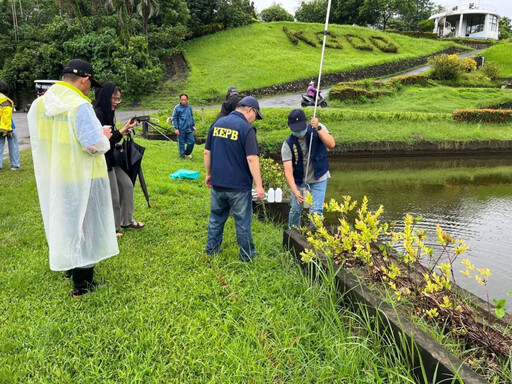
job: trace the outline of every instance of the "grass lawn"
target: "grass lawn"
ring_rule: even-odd
[[[401,112],[398,107],[401,103],[397,100],[396,104],[398,111],[386,112],[385,102],[394,98],[381,98],[382,111],[373,111],[365,110],[365,104],[348,106],[344,109],[338,108],[317,109],[317,116],[321,122],[325,124],[336,140],[337,150],[362,143],[383,142],[396,142],[408,144],[413,144],[419,141],[435,142],[456,141],[512,140],[512,124],[478,124],[460,123],[453,121],[451,111],[453,106],[447,109],[451,113],[407,112],[414,107],[423,110],[428,110],[428,97],[434,98],[434,94],[430,94],[419,102],[404,102],[402,109],[406,112]],[[254,123],[257,128],[257,135],[260,148],[263,152],[280,153],[281,144],[291,134],[287,124],[287,117],[292,108],[261,108],[265,119]],[[218,109],[206,109],[202,111],[195,111],[196,125],[198,129],[197,135],[206,137],[209,127],[215,120]],[[472,93],[473,89],[469,89],[471,96],[466,99],[467,106],[483,101],[488,92],[495,90],[483,90],[480,101],[476,99],[479,93]],[[313,108],[304,108],[309,120],[313,113]],[[443,103],[439,100],[433,100],[433,105],[438,105],[440,109]],[[161,122],[165,120],[167,113],[158,114]],[[413,92],[422,93],[422,89],[415,89]],[[465,100],[462,94],[460,100]]]
[[[492,46],[484,51],[482,53],[486,60],[496,63],[501,69],[500,77],[512,77],[512,63],[511,59],[512,51],[512,41],[504,41]]]
[[[283,30],[284,25],[292,32],[304,31],[304,36],[313,41],[318,41],[315,33],[324,29],[324,24],[274,22],[276,23],[258,23],[248,26],[223,31],[186,42],[185,47],[185,56],[191,69],[188,79],[183,84],[165,83],[152,98],[161,104],[169,96],[169,88],[188,93],[197,106],[198,100],[224,96],[229,86],[236,85],[240,91],[301,79],[316,78],[318,74],[321,51],[321,42],[315,48],[301,41],[296,45],[292,44]],[[343,49],[326,48],[323,73],[331,73],[398,61],[432,54],[454,45],[454,43],[412,38],[396,34],[388,34],[362,27],[334,25],[328,27],[336,36],[336,40],[342,45]],[[352,34],[363,37],[367,44],[371,44],[368,40],[370,36],[383,36],[398,47],[398,53],[383,53],[375,47],[372,52],[355,49],[348,42],[344,34]],[[143,103],[150,100],[144,99]]]
[[[40,212],[29,150],[22,151],[22,171],[2,170],[0,182],[2,243],[0,251],[0,383],[198,383],[343,382],[352,383],[411,382],[410,373],[379,336],[365,333],[366,323],[357,316],[337,306],[328,290],[304,277],[297,263],[282,249],[282,230],[271,223],[253,221],[253,232],[260,259],[248,264],[239,262],[233,220],[227,222],[223,252],[211,260],[203,254],[209,211],[209,190],[205,187],[201,145],[197,147],[192,161],[178,160],[176,143],[136,140],[147,148],[143,164],[152,204],[148,210],[139,187],[136,191],[136,219],[146,223],[143,230],[126,230],[120,241],[120,254],[96,265],[96,278],[102,285],[97,291],[77,299],[71,299],[72,283],[63,279],[63,272],[51,272],[48,266],[48,253]],[[168,174],[180,168],[201,170],[201,178],[195,181],[171,181]]]

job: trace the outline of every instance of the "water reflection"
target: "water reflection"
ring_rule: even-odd
[[[512,296],[506,296],[506,292],[512,289],[512,156],[472,157],[437,157],[350,159],[339,158],[330,160],[332,178],[329,182],[326,199],[334,198],[340,202],[343,195],[351,195],[353,200],[362,201],[363,196],[367,195],[372,210],[376,210],[381,203],[384,207],[383,221],[402,221],[405,214],[409,213],[415,216],[423,216],[424,220],[419,226],[430,234],[427,238],[430,247],[435,245],[435,229],[437,224],[441,225],[446,232],[457,238],[464,239],[470,249],[462,256],[469,259],[478,268],[490,268],[492,273],[488,286],[491,299],[507,298],[507,308],[512,311]],[[485,289],[472,280],[456,272],[457,283],[472,292],[485,299]],[[456,266],[455,271],[465,269],[461,264]],[[335,217],[327,216],[328,221],[335,221]]]

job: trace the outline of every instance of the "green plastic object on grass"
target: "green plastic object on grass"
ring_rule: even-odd
[[[175,180],[194,179],[198,179],[200,174],[200,172],[199,171],[195,171],[183,169],[179,169],[171,174],[170,178]]]

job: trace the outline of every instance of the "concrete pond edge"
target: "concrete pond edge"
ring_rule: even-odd
[[[384,302],[374,293],[359,282],[353,274],[340,268],[337,272],[335,277],[338,289],[351,304],[364,306],[370,315],[378,319],[376,327],[379,331],[393,339],[402,341],[402,350],[411,364],[413,370],[418,372],[419,382],[430,383],[453,382],[461,382],[467,384],[484,384],[488,382],[457,358],[443,346],[438,343],[429,335],[417,327],[407,319],[400,318],[392,306]],[[302,267],[306,269],[309,264],[302,263],[300,253],[306,249],[311,248],[308,242],[297,230],[283,230],[283,246],[296,256]],[[326,270],[332,267],[332,263],[323,254],[319,253],[319,261]],[[423,365],[427,377],[425,382],[420,373]],[[420,358],[415,354],[419,354]]]

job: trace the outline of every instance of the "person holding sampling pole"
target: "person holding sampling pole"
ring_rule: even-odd
[[[333,149],[335,145],[334,139],[323,125],[319,124],[316,114],[318,104],[319,92],[317,92],[315,98],[314,111],[311,124],[307,126],[307,120],[304,112],[298,109],[291,112],[288,117],[288,123],[293,133],[282,146],[282,155],[286,180],[292,191],[292,198],[289,219],[289,228],[300,226],[300,216],[302,209],[301,204],[305,197],[298,189],[302,186],[304,191],[310,191],[313,197],[313,207],[309,209],[311,214],[323,214],[323,202],[328,179],[330,175],[326,152],[327,148]],[[327,9],[318,80],[318,90],[320,87],[323,63],[331,4],[331,0],[327,1]],[[287,153],[288,147],[291,152],[291,158]]]
[[[283,144],[281,151],[285,177],[292,193],[288,225],[289,229],[299,228],[302,211],[302,204],[305,198],[301,190],[309,191],[314,199],[309,211],[311,215],[323,216],[323,204],[327,185],[327,181],[330,177],[327,150],[335,148],[335,141],[325,126],[319,122],[316,117],[311,117],[311,123],[307,124],[306,114],[300,109],[295,109],[288,115],[288,124],[292,133]]]

